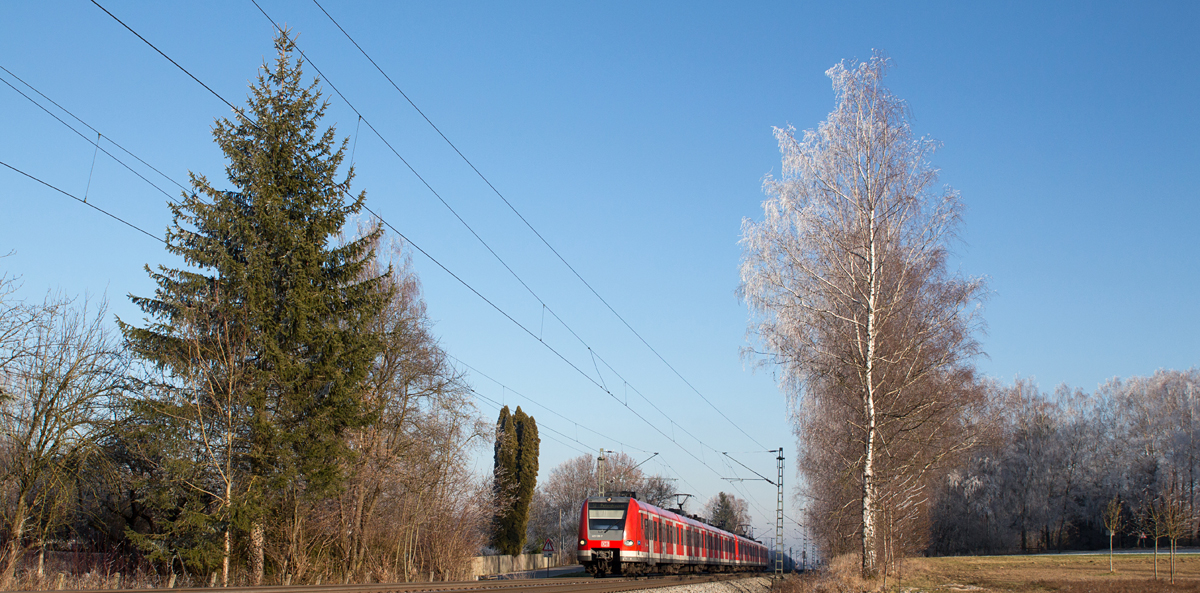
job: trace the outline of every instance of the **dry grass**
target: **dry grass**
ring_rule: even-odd
[[[1002,593],[1019,592],[1112,593],[1200,592],[1200,555],[1177,556],[1175,585],[1169,583],[1169,560],[1162,554],[1159,559],[1159,580],[1154,580],[1152,555],[1114,555],[1114,573],[1108,573],[1108,555],[996,556],[913,558],[904,561],[902,578],[898,584],[895,574],[888,577],[887,590],[908,593]],[[790,579],[772,589],[781,593],[844,593],[882,590],[883,580],[863,581],[857,574],[857,557],[836,558],[822,573]]]
[[[1114,555],[1114,573],[1108,573],[1108,555],[995,556],[984,556],[911,559],[904,562],[903,588],[919,591],[958,591],[971,590],[983,593],[1018,591],[1077,591],[1149,593],[1159,591],[1200,591],[1200,557],[1191,555],[1176,557],[1176,585],[1168,585],[1169,561],[1160,556],[1158,582],[1154,581],[1153,559],[1151,555]]]
[[[124,574],[117,572],[112,573],[95,571],[78,574],[62,572],[45,573],[39,578],[33,571],[22,571],[15,575],[15,581],[12,585],[12,591],[94,590],[99,589],[109,589],[113,590],[128,589],[165,588],[169,580],[158,575],[142,573]],[[203,586],[181,576],[174,582],[174,587]]]

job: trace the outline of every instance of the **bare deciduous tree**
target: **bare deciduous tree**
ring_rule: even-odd
[[[1109,557],[1109,573],[1114,572],[1113,567],[1113,537],[1124,528],[1125,518],[1123,514],[1123,505],[1118,495],[1114,496],[1107,504],[1103,516],[1104,525],[1108,535],[1110,552]]]
[[[1156,524],[1155,533],[1167,538],[1169,542],[1170,574],[1170,583],[1174,583],[1176,568],[1176,552],[1178,540],[1188,533],[1192,518],[1187,507],[1186,497],[1176,477],[1172,476],[1155,505],[1156,508],[1153,515]]]
[[[591,455],[585,454],[564,461],[550,471],[535,492],[528,529],[530,542],[540,544],[548,537],[555,541],[560,559],[569,558],[578,525],[583,501],[597,492],[596,460]],[[622,452],[606,452],[606,492],[625,491],[636,492],[639,499],[661,507],[669,503],[675,491],[670,480],[658,475],[647,475],[640,469],[638,460]]]
[[[798,139],[792,128],[776,130],[783,161],[782,177],[765,182],[764,221],[744,221],[740,293],[754,315],[751,333],[767,355],[766,362],[783,365],[782,385],[792,397],[812,400],[800,413],[822,412],[821,422],[838,421],[850,425],[842,444],[857,451],[848,461],[857,484],[862,573],[874,576],[879,564],[880,473],[894,450],[900,474],[916,476],[926,471],[951,449],[971,444],[959,429],[960,409],[972,402],[970,358],[977,354],[975,305],[983,289],[982,281],[951,276],[946,270],[947,246],[959,221],[961,204],[955,191],[934,189],[938,172],[928,163],[937,144],[927,138],[914,138],[907,122],[908,107],[881,84],[888,60],[878,55],[863,64],[839,64],[830,70],[838,105],[825,122]]]
[[[92,310],[85,301],[78,305],[70,300],[51,296],[40,306],[32,310],[16,332],[8,331],[6,350],[0,356],[7,362],[0,372],[0,391],[8,395],[0,403],[0,486],[3,546],[0,558],[0,589],[8,589],[21,555],[30,547],[38,549],[38,579],[43,567],[46,544],[72,518],[79,471],[94,448],[93,431],[98,411],[122,388],[122,359],[110,333],[104,326],[105,302]]]
[[[21,335],[32,321],[31,308],[24,303],[14,298],[17,287],[17,279],[3,274],[0,278],[0,373],[23,352]],[[0,402],[13,395],[3,391],[3,386],[0,386]]]
[[[371,371],[365,396],[374,422],[349,434],[356,457],[346,469],[347,487],[337,501],[336,521],[322,526],[321,533],[337,535],[330,543],[341,559],[335,570],[345,582],[390,576],[407,582],[425,577],[464,578],[466,562],[481,547],[488,506],[485,485],[465,472],[460,459],[469,447],[484,444],[492,429],[478,418],[464,377],[452,365],[434,336],[415,271],[399,244],[389,246],[379,243],[376,264],[363,273],[385,278],[391,298],[373,329],[380,337],[384,346]],[[390,262],[390,273],[385,276],[379,262]],[[359,230],[364,235],[373,234],[373,229]]]

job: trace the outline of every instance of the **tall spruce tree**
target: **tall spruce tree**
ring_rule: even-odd
[[[524,547],[530,506],[536,485],[540,439],[537,435],[536,420],[524,413],[519,406],[513,414],[505,405],[501,410],[497,425],[494,462],[494,485],[500,510],[494,522],[492,545],[502,553],[510,555],[520,554]]]
[[[278,56],[273,66],[264,64],[244,109],[235,120],[218,119],[212,133],[228,162],[225,172],[231,189],[217,189],[203,175],[191,174],[194,192],[172,208],[173,222],[166,235],[168,252],[183,259],[188,268],[146,268],[158,286],[153,298],[131,297],[153,319],[146,328],[119,323],[132,350],[161,370],[169,389],[156,389],[161,405],[139,406],[143,413],[172,414],[187,408],[188,432],[219,460],[207,477],[223,476],[227,496],[215,491],[221,484],[192,484],[192,489],[215,500],[226,529],[248,537],[251,582],[262,583],[265,524],[292,526],[282,533],[297,534],[299,501],[336,492],[342,481],[339,462],[351,454],[342,431],[371,421],[359,398],[365,378],[381,346],[369,329],[389,296],[379,277],[360,280],[374,255],[375,233],[343,244],[337,240],[349,217],[361,211],[366,193],[351,194],[352,167],[338,180],[347,140],[337,142],[334,128],[320,129],[326,106],[316,80],[305,86],[301,60],[292,58],[294,47],[285,31],[275,39]],[[215,442],[204,421],[224,415],[227,439]],[[295,541],[280,547],[298,552]],[[293,558],[283,559],[283,572]]]

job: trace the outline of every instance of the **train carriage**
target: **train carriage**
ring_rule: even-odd
[[[630,495],[587,498],[581,509],[578,549],[578,560],[592,575],[694,572],[755,571],[764,569],[768,563],[767,548],[760,543],[717,528],[696,519],[651,505]]]

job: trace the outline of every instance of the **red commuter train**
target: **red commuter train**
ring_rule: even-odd
[[[767,548],[760,543],[725,531],[690,517],[656,507],[622,492],[622,496],[589,497],[582,505],[579,530],[578,561],[596,578],[612,574],[627,574],[695,572],[758,571],[767,567],[769,560]]]

